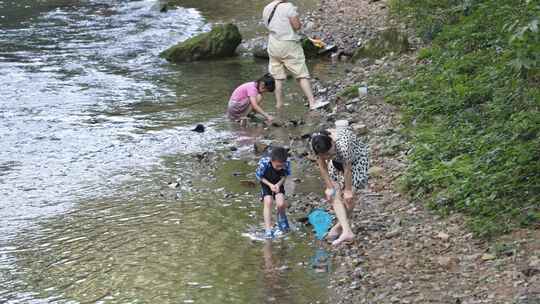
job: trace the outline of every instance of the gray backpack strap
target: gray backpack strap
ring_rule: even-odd
[[[275,5],[268,19],[268,23],[267,23],[269,27],[271,21],[272,21],[273,18],[275,13],[278,6],[284,2],[282,2],[281,1]]]

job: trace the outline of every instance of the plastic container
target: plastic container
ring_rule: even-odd
[[[366,86],[360,86],[358,89],[358,93],[359,97],[363,97],[367,96],[368,92],[368,87]]]

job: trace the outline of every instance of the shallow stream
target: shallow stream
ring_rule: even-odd
[[[211,22],[236,21],[246,38],[253,37],[261,32],[257,16],[266,1],[190,1],[173,1],[177,5],[164,14],[155,9],[156,1],[64,0],[0,0],[0,303],[327,303],[327,273],[316,271],[309,264],[318,251],[303,228],[284,240],[267,244],[251,242],[241,234],[262,223],[262,209],[257,199],[257,189],[243,186],[239,180],[253,178],[254,163],[246,160],[254,142],[268,131],[255,128],[244,130],[230,124],[223,115],[228,97],[236,85],[256,78],[266,71],[266,62],[243,56],[218,61],[173,65],[157,57],[158,53],[177,42],[209,29]],[[293,83],[287,83],[287,112],[279,115],[284,120],[303,117],[305,109]],[[332,77],[340,68],[320,60],[309,65],[316,77]],[[297,194],[318,188],[318,180],[306,178],[307,182],[292,188]],[[206,165],[199,155],[220,155],[218,165]],[[273,130],[282,143],[288,143],[288,134],[282,130]],[[189,131],[198,123],[203,123],[208,129],[200,134]],[[307,0],[298,3],[302,9],[312,7],[313,3]],[[267,96],[266,109],[273,108],[274,98]],[[167,184],[177,182],[179,187],[172,189]],[[295,168],[297,177],[302,175],[301,168]]]

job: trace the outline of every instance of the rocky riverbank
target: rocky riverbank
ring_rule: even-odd
[[[463,216],[457,215],[442,218],[426,209],[421,202],[413,202],[399,191],[398,179],[407,167],[407,151],[411,148],[408,144],[406,135],[401,130],[399,109],[386,103],[378,95],[386,88],[373,86],[373,79],[379,75],[397,79],[402,79],[401,68],[418,64],[415,58],[414,48],[420,45],[420,40],[411,35],[412,31],[388,18],[388,4],[384,1],[372,1],[348,0],[332,1],[322,0],[318,9],[306,18],[306,24],[311,32],[319,35],[326,41],[337,44],[343,54],[351,56],[356,48],[389,26],[397,27],[410,34],[412,53],[401,55],[391,54],[378,60],[359,60],[341,80],[333,83],[319,84],[316,89],[318,95],[334,102],[336,106],[326,118],[330,121],[339,118],[349,119],[359,134],[371,147],[370,183],[368,189],[360,193],[352,219],[356,239],[355,244],[335,249],[335,264],[339,266],[330,286],[336,291],[337,297],[332,303],[540,303],[540,233],[536,230],[524,230],[489,241],[475,238],[465,226]],[[365,98],[358,97],[355,90],[359,85],[368,87],[369,96]],[[298,200],[297,208],[309,209],[312,199]]]

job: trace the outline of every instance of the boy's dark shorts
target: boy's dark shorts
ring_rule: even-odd
[[[267,196],[271,195],[274,200],[275,198],[276,193],[273,193],[269,186],[261,182],[261,200],[263,200],[265,196]],[[285,194],[285,188],[283,184],[282,186],[281,184],[279,193]]]

